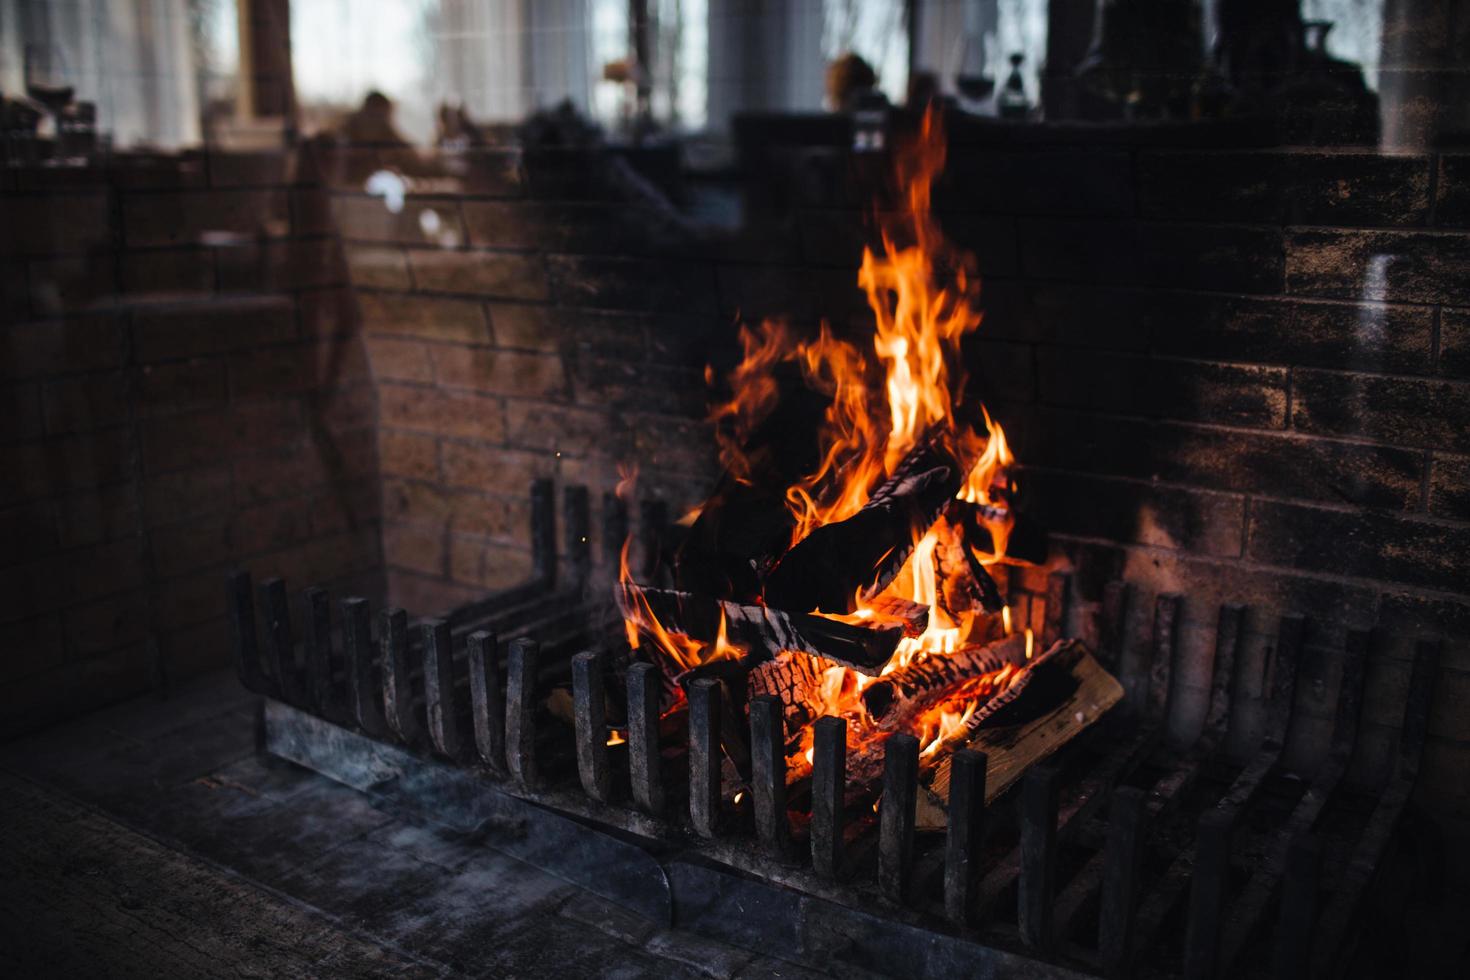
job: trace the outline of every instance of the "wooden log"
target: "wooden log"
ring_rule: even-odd
[[[607,803],[611,797],[611,773],[608,756],[604,685],[605,660],[599,652],[585,651],[572,658],[572,669],[576,754],[579,779],[586,794],[597,802]]]
[[[962,614],[979,610],[997,614],[1003,607],[1004,601],[991,575],[975,555],[962,523],[954,523],[942,516],[932,527],[939,540],[933,553],[938,591],[938,603],[952,621],[958,621]],[[964,502],[955,500],[950,507]]]
[[[774,657],[784,650],[793,650],[817,656],[869,674],[877,673],[890,659],[905,631],[900,625],[856,625],[812,614],[790,613],[764,606],[748,605],[670,590],[621,586],[614,592],[624,615],[645,630],[651,630],[650,615],[668,632],[685,635],[703,643],[715,643],[723,620],[728,642],[747,651],[746,660],[752,665]]]
[[[892,713],[897,716],[895,722],[901,724],[903,720],[930,707],[934,701],[955,685],[967,679],[1000,670],[1007,664],[1018,666],[1024,665],[1026,642],[1023,635],[1015,634],[988,644],[963,647],[951,654],[930,656],[908,666],[894,670],[866,688],[861,696],[871,718],[883,722]]]
[[[834,879],[840,866],[844,826],[844,797],[846,782],[847,733],[848,723],[841,717],[827,716],[818,719],[813,726],[812,808],[810,829],[813,869],[818,876],[829,880]]]
[[[889,901],[900,902],[907,897],[913,866],[913,859],[919,751],[918,739],[906,732],[890,736],[884,743],[884,775],[880,811],[878,883],[880,890]]]
[[[859,591],[876,596],[895,577],[915,545],[954,498],[965,477],[959,461],[941,440],[930,439],[914,447],[888,478],[875,489],[859,512],[848,519],[819,526],[785,553],[763,583],[766,603],[784,609],[815,609],[832,613],[853,612]]]
[[[473,732],[477,751],[481,760],[498,771],[504,771],[506,765],[505,746],[505,696],[502,692],[497,657],[497,644],[495,633],[479,629],[467,638]]]
[[[635,804],[651,815],[660,816],[664,808],[664,796],[659,745],[659,711],[662,683],[657,666],[646,662],[636,662],[629,665],[626,678],[627,700],[628,738],[632,794]]]
[[[1074,641],[1062,641],[1025,673],[1032,676],[1025,686],[1014,687],[992,698],[970,720],[979,719],[977,726],[956,737],[956,744],[988,754],[989,766],[986,788],[989,803],[1015,783],[1032,766],[1046,759],[1106,714],[1123,696],[1121,685]],[[921,797],[920,828],[937,829],[945,827],[952,755],[941,754],[933,765],[933,773]],[[1135,741],[1120,745],[1115,763],[1120,769],[1133,766],[1149,742]],[[1093,808],[1109,784],[1106,767],[1099,769],[1091,783],[1093,791],[1083,796]],[[1062,676],[1037,680],[1037,671],[1056,670]],[[1057,690],[1070,692],[1050,704],[1049,700]],[[1034,698],[1032,711],[1025,701]]]

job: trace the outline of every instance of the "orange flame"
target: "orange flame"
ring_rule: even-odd
[[[898,149],[894,165],[902,202],[897,212],[879,216],[881,249],[864,248],[856,280],[872,312],[875,324],[870,350],[839,337],[824,322],[814,338],[799,338],[787,324],[772,320],[739,328],[744,359],[726,378],[732,396],[711,411],[722,462],[735,480],[753,481],[758,463],[745,452],[753,432],[772,414],[780,395],[774,369],[783,364],[795,365],[807,385],[830,398],[820,432],[821,451],[817,467],[785,489],[786,506],[793,517],[792,546],[819,527],[856,514],[916,444],[938,438],[967,469],[956,498],[966,502],[990,536],[988,550],[942,519],[919,536],[902,571],[884,590],[884,598],[900,598],[930,607],[928,624],[922,635],[903,639],[883,673],[984,640],[995,622],[978,609],[945,613],[936,564],[966,550],[984,565],[1004,558],[1012,523],[1007,499],[1013,491],[1007,473],[1015,461],[1001,426],[983,409],[961,411],[966,381],[960,343],[982,323],[974,258],[948,244],[930,211],[932,185],[945,164],[946,148],[940,117],[932,110],[924,116],[916,138]],[[630,645],[638,647],[639,633],[684,669],[730,653],[723,618],[716,643],[705,649],[660,627],[627,573],[626,546],[621,572]],[[919,721],[925,755],[936,753],[973,715],[977,700],[1003,688],[1019,670],[1009,665],[993,673],[972,679]],[[880,736],[868,724],[860,693],[877,679],[832,666],[822,674],[820,689],[824,710],[858,721],[849,727],[849,742],[862,743]],[[859,593],[855,611],[835,618],[856,622],[878,618],[873,597]],[[803,733],[801,750],[810,749],[810,729]],[[1011,633],[1010,610],[1005,609],[1004,633]],[[1033,642],[1027,630],[1027,659]]]

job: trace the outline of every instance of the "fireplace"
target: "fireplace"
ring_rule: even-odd
[[[1153,19],[1140,1],[840,0],[744,5],[722,0],[426,0],[409,14],[366,0],[328,31],[316,5],[275,0],[117,0],[172,25],[108,46],[93,35],[133,21],[57,14],[43,3],[0,12],[0,438],[6,664],[0,731],[20,747],[5,766],[47,782],[43,730],[96,732],[110,704],[182,691],[233,666],[232,695],[259,703],[260,768],[315,780],[313,793],[499,850],[638,926],[754,950],[792,970],[922,975],[1369,976],[1400,964],[1428,973],[1460,954],[1450,920],[1467,906],[1470,466],[1470,224],[1463,18],[1448,1],[1187,4]],[[168,804],[230,782],[204,767],[148,813],[130,799],[124,816],[148,834],[199,844]],[[258,834],[206,857],[251,877],[271,846]],[[424,84],[388,79],[398,61],[362,58],[381,33],[422,70]],[[356,893],[347,877],[311,881],[309,903]],[[364,876],[394,856],[362,844]],[[113,813],[78,781],[65,792]]]

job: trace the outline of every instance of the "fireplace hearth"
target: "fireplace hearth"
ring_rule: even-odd
[[[1235,604],[1220,608],[1199,736],[1182,741],[1171,733],[1180,595],[1145,595],[1125,581],[1108,582],[1098,603],[1081,602],[1069,573],[1053,572],[1042,602],[1043,643],[1066,632],[1081,637],[1121,679],[1127,696],[1115,711],[987,804],[985,755],[962,750],[949,766],[947,829],[924,829],[915,738],[890,738],[878,790],[843,806],[844,741],[819,734],[813,779],[787,787],[779,760],[783,741],[779,704],[755,698],[746,717],[734,716],[717,680],[693,684],[686,714],[660,719],[656,669],[630,660],[620,621],[591,570],[587,492],[570,486],[563,498],[564,550],[558,556],[553,486],[542,480],[530,492],[536,575],[530,582],[413,625],[401,610],[370,610],[364,600],[306,590],[296,622],[285,583],[234,573],[229,581],[235,657],[242,682],[265,698],[261,721],[265,750],[488,843],[652,920],[812,964],[846,962],[897,975],[1327,976],[1351,957],[1360,917],[1377,902],[1377,872],[1388,862],[1419,768],[1439,643],[1422,639],[1402,704],[1403,742],[1379,784],[1350,777],[1373,631],[1349,633],[1329,752],[1312,773],[1287,769],[1281,757],[1296,718],[1298,666],[1312,622],[1298,614],[1281,617],[1259,688],[1239,652],[1251,610]],[[746,726],[752,754],[749,794],[722,785],[721,728]],[[650,573],[672,530],[644,506],[636,534],[648,547]],[[604,513],[604,547],[616,553],[627,531],[627,511],[612,498]],[[1253,701],[1263,720],[1247,753],[1231,747]],[[1019,723],[987,734],[1001,739],[1027,727]]]

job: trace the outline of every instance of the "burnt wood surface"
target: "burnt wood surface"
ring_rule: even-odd
[[[960,490],[964,477],[959,460],[937,439],[916,445],[853,517],[817,527],[784,554],[763,584],[766,603],[781,608],[846,613],[854,610],[858,592],[876,596],[896,575],[919,539]]]

